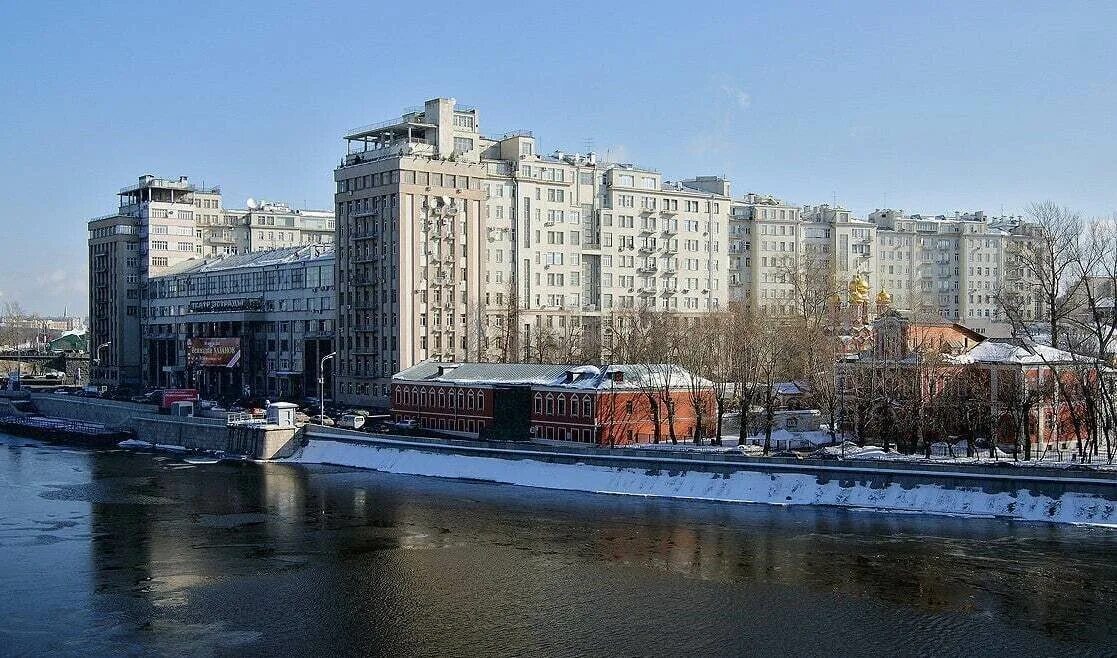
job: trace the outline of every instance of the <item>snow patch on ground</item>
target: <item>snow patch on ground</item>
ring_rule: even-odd
[[[1016,492],[990,493],[977,488],[945,487],[931,483],[906,488],[894,483],[878,489],[846,479],[828,478],[822,483],[815,475],[795,473],[771,473],[741,470],[730,474],[576,464],[549,463],[530,459],[508,459],[312,439],[303,449],[285,461],[348,466],[400,474],[479,480],[543,488],[603,493],[783,505],[827,505],[888,512],[903,512],[976,517],[1003,517],[1020,520],[1096,525],[1117,525],[1117,502],[1091,495],[1067,492],[1057,498],[1034,494],[1024,488]]]

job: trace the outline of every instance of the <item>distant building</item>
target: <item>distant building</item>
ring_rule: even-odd
[[[334,304],[334,249],[328,245],[306,245],[182,262],[146,282],[142,318],[142,381],[145,386],[196,387],[206,396],[236,399],[246,395],[279,399],[316,395],[320,360],[333,351],[336,311]],[[331,391],[329,377],[324,390]]]
[[[824,295],[829,292],[843,293],[847,284],[856,276],[865,277],[870,290],[878,286],[873,251],[876,228],[872,223],[853,217],[850,211],[838,206],[793,206],[773,197],[750,193],[733,205],[730,227],[729,257],[731,301],[754,308],[765,307],[777,314],[793,313],[799,293],[796,286],[810,286]]]
[[[149,278],[158,276],[190,260],[206,257],[228,256],[275,247],[332,241],[333,220],[330,212],[293,210],[282,204],[255,204],[248,210],[224,210],[220,188],[197,187],[184,176],[168,180],[145,173],[136,183],[119,190],[119,209],[109,214],[89,220],[89,322],[91,347],[96,351],[92,377],[94,384],[138,386],[143,382],[141,358],[140,315],[144,285]]]
[[[49,351],[57,353],[87,353],[89,348],[88,341],[88,334],[86,330],[76,331],[67,331],[61,334],[57,337],[49,341]]]
[[[715,403],[712,384],[675,365],[611,365],[603,367],[522,363],[442,363],[427,361],[396,374],[391,381],[391,414],[396,421],[415,420],[423,429],[474,438],[515,440],[542,439],[605,445],[651,443],[656,436],[657,416],[661,441],[669,440],[671,426],[666,402],[669,398],[674,409],[673,426],[679,441],[691,441],[696,433],[706,438],[716,433]],[[658,405],[658,416],[651,410]]]
[[[1040,318],[1044,314],[1029,284],[1020,260],[1020,251],[1036,237],[1037,228],[1016,217],[990,217],[981,212],[936,216],[908,215],[892,209],[877,210],[864,219],[853,217],[851,212],[839,206],[793,206],[771,196],[751,194],[734,203],[731,221],[729,254],[731,301],[754,308],[766,307],[777,313],[793,313],[797,297],[795,285],[829,286],[844,304],[851,304],[844,287],[859,276],[870,290],[888,295],[891,306],[964,323],[984,331],[1006,320],[999,298],[1003,291],[1024,296],[1024,320]],[[875,313],[865,313],[870,320]]]
[[[982,212],[935,216],[905,215],[902,211],[883,209],[870,214],[868,220],[876,225],[877,249],[876,267],[879,284],[892,295],[894,307],[932,313],[946,320],[956,320],[980,331],[985,331],[1006,318],[998,298],[1003,291],[1022,295],[1025,299],[1023,320],[1039,319],[1044,315],[1040,301],[1034,294],[1020,260],[1020,251],[1035,238],[1038,228],[1016,217],[991,217]]]

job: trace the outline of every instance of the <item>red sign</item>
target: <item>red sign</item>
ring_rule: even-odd
[[[164,389],[161,408],[169,408],[174,402],[183,401],[196,401],[200,398],[197,389]]]
[[[195,366],[210,367],[223,367],[232,368],[239,364],[241,357],[241,346],[239,337],[231,337],[229,338],[189,338],[188,343],[188,355],[190,363]]]

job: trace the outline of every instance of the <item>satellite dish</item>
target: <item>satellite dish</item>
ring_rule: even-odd
[[[247,209],[256,209],[258,204],[254,198],[249,197],[246,202]]]

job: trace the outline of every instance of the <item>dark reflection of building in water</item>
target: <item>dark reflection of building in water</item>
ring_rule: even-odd
[[[1077,552],[1057,526],[974,522],[970,520],[861,513],[813,508],[711,505],[703,511],[685,510],[686,502],[648,501],[630,523],[607,518],[588,537],[596,556],[621,563],[671,571],[694,578],[742,583],[774,583],[831,593],[885,601],[931,612],[969,612],[988,613],[1034,627],[1038,623],[1045,633],[1060,639],[1104,639],[1104,631],[1091,621],[1112,594],[1112,584],[1096,572],[1107,564],[1104,551],[1091,544],[1092,556]],[[1053,562],[1033,556],[1053,550],[1053,542],[1074,559]],[[954,550],[927,550],[927,535],[934,536],[936,544],[954,545]]]
[[[787,586],[939,613],[980,613],[1062,639],[1103,642],[1110,630],[1091,621],[1107,614],[1114,595],[1111,558],[1117,539],[1077,544],[1078,535],[1057,527],[809,509],[605,497],[277,464],[225,463],[193,467],[159,457],[106,453],[91,456],[94,495],[91,516],[94,600],[101,617],[139,636],[206,619],[225,628],[256,632],[271,627],[318,643],[348,637],[342,651],[405,649],[415,641],[453,653],[485,623],[500,623],[508,647],[531,646],[542,629],[516,625],[512,616],[486,612],[534,609],[540,602],[592,611],[597,598],[633,608],[610,611],[624,617],[642,615],[640,590],[664,582],[657,572],[676,574],[680,598],[705,581],[734,584],[742,593],[763,585]]]

